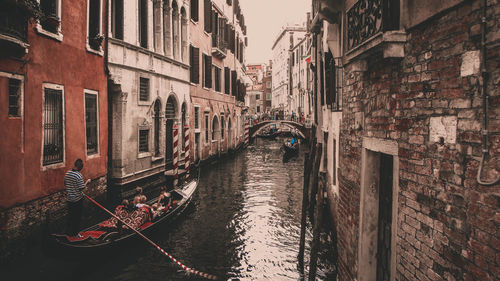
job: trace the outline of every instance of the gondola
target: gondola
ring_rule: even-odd
[[[120,244],[138,235],[137,233],[119,224],[116,228],[105,226],[111,219],[86,228],[78,233],[83,237],[70,237],[64,234],[51,234],[57,244],[65,248],[91,248],[93,249],[104,248]],[[150,230],[160,224],[171,220],[183,213],[189,204],[198,186],[199,180],[197,179],[191,181],[180,187],[170,191],[173,201],[173,207],[154,218],[150,219],[138,227],[136,230],[142,233]],[[155,198],[148,201],[148,205],[151,205],[159,199]]]
[[[297,153],[298,151],[298,145],[296,141],[293,145],[289,142],[285,142],[282,147],[284,149],[285,153],[291,154],[293,153]]]
[[[257,137],[268,139],[274,139],[278,136],[280,132],[277,129],[276,131],[270,132],[263,132],[257,135]]]

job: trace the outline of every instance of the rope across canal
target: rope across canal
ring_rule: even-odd
[[[176,259],[171,255],[165,251],[155,243],[143,234],[135,229],[133,228],[113,213],[110,211],[93,199],[86,194],[84,194],[85,197],[92,202],[125,225],[131,229],[137,234],[153,246],[162,253],[168,257],[185,271],[185,272],[193,274],[209,279],[213,280],[217,280],[217,277],[213,275],[196,270],[192,268],[186,266]]]

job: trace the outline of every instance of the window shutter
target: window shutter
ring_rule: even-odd
[[[225,94],[230,94],[230,69],[227,67],[225,67],[224,70],[224,78],[225,90]]]
[[[199,20],[199,0],[192,0],[190,1],[191,9],[191,18],[193,21],[198,22]]]
[[[207,56],[207,86],[208,88],[212,88],[212,58],[211,56]]]
[[[212,8],[211,1],[209,0],[205,0],[204,3],[204,30],[208,33],[212,32],[211,31],[211,26]]]
[[[200,81],[200,52],[199,48],[194,47],[193,50],[193,67],[195,71],[194,72],[193,83],[198,84]]]
[[[237,82],[236,75],[236,71],[231,71],[231,84],[232,92],[232,96],[236,96],[236,90],[237,92],[236,87],[237,89],[236,80]]]

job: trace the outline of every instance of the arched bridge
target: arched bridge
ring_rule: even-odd
[[[305,139],[309,139],[311,134],[311,128],[305,128],[304,124],[292,121],[286,120],[265,120],[267,121],[262,121],[253,126],[249,128],[249,134],[251,138],[255,137],[260,131],[273,125],[283,125],[292,128],[296,128],[298,133],[301,137]]]

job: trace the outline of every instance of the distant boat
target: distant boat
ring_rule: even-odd
[[[274,139],[281,133],[277,130],[273,131],[263,132],[257,135],[257,137],[269,139]]]
[[[282,147],[285,151],[285,153],[289,153],[289,154],[293,153],[297,153],[298,151],[298,144],[296,140],[293,145],[289,142],[285,142]]]
[[[109,227],[113,218],[87,228],[78,233],[82,237],[71,237],[64,234],[51,234],[56,243],[66,248],[82,249],[87,248],[105,248],[119,244],[137,235],[137,233],[118,224],[118,227]],[[196,179],[187,183],[182,187],[174,189],[170,192],[172,196],[173,207],[163,213],[152,219],[147,219],[135,229],[142,233],[150,230],[161,223],[170,221],[184,212],[191,200],[198,186],[199,181]],[[137,212],[138,215],[132,218],[132,224],[138,220],[144,218],[142,210]],[[148,205],[158,202],[158,197],[148,201]]]

